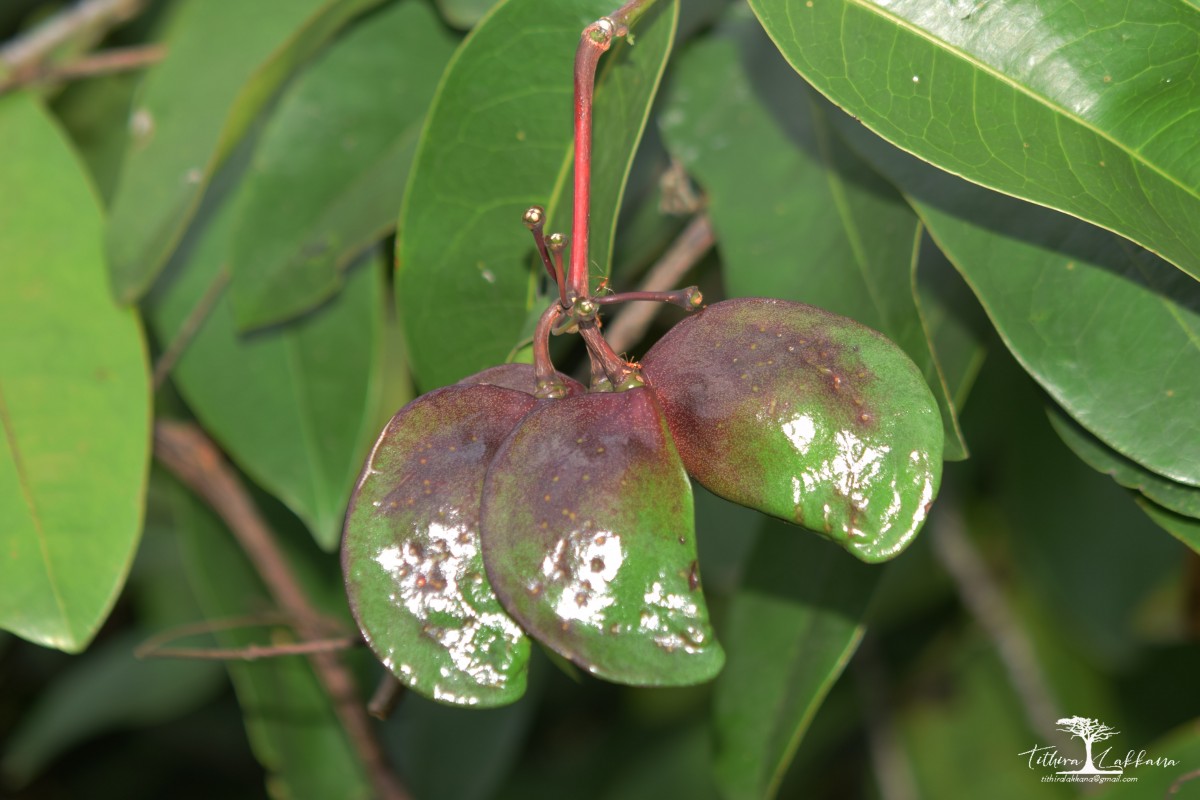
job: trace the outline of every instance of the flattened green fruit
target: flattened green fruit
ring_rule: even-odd
[[[941,481],[943,430],[936,403],[916,366],[892,341],[852,320],[804,304],[757,298],[721,301],[678,323],[644,356],[643,371],[664,409],[673,436],[687,471],[709,490],[721,496],[826,535],[866,562],[878,562],[897,555],[921,527]]]
[[[530,643],[519,626],[504,612],[485,575],[478,537],[481,490],[487,467],[500,444],[538,401],[530,395],[495,386],[449,386],[416,399],[394,415],[373,449],[350,503],[343,542],[343,569],[352,610],[367,641],[384,664],[407,686],[430,699],[459,705],[496,706],[516,701],[524,692]]]
[[[457,385],[493,385],[533,394],[537,387],[537,380],[533,365],[522,363],[507,363],[491,367],[461,380]],[[566,388],[566,397],[586,393],[585,386],[561,373],[556,373]]]
[[[690,485],[654,395],[646,388],[617,393],[590,394],[546,402],[524,419],[495,456],[485,481],[481,533],[488,576],[503,604],[524,629],[562,655],[601,678],[634,685],[689,685],[712,679],[724,663],[724,654],[713,635],[699,581]]]

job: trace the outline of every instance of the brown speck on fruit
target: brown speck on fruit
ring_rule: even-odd
[[[456,446],[452,445],[451,444],[448,448],[450,452],[456,452]]]
[[[415,580],[415,584],[418,589],[426,587],[427,582],[427,578],[423,574],[419,574]]]
[[[423,457],[419,459],[419,463],[423,465],[428,463],[427,462],[427,458]]]
[[[596,448],[596,452],[597,454],[601,454],[605,452],[605,448],[602,446]]]
[[[424,558],[424,547],[418,542],[410,541],[408,545],[408,551],[410,555],[419,558]]]
[[[586,482],[591,480],[590,479],[590,474],[586,473],[582,475],[582,481]]]
[[[532,596],[536,596],[540,594],[543,588],[540,583],[536,583],[528,586],[528,593]]]
[[[688,574],[688,583],[690,591],[694,591],[700,586],[700,579],[698,569],[698,561],[694,560],[691,563]]]
[[[549,502],[551,499],[551,495],[549,494],[545,494],[544,497],[544,502]]]
[[[925,504],[923,508],[924,512],[928,514],[932,506],[932,501],[930,502]]]
[[[581,591],[576,593],[575,598],[576,605],[583,606],[587,604],[588,596],[586,592]]]
[[[601,546],[605,544],[608,538],[603,534],[599,534],[594,538],[594,542],[597,546]]]
[[[591,570],[594,572],[599,572],[603,571],[605,565],[603,559],[598,557],[594,557],[590,563]]]
[[[564,632],[570,631],[570,625],[569,621],[563,621],[560,626],[561,630]]]
[[[615,623],[610,626],[609,631],[611,634],[615,635],[620,633],[620,624]]]
[[[398,506],[398,501],[394,500],[390,501],[389,500],[388,507],[391,508],[397,508]]]
[[[684,545],[686,545],[687,541],[685,537],[681,535],[678,539],[679,544]]]

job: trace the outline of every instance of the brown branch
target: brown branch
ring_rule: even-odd
[[[394,710],[406,691],[406,687],[394,675],[389,672],[382,677],[367,706],[369,715],[381,720],[386,720]]]
[[[166,48],[160,44],[109,50],[90,54],[59,66],[40,66],[35,69],[23,72],[9,80],[0,82],[0,95],[24,85],[47,83],[56,83],[81,78],[94,77],[142,68],[160,62],[166,55]]]
[[[261,645],[253,644],[238,648],[150,648],[140,647],[134,654],[140,658],[169,658],[203,660],[230,660],[255,661],[259,659],[333,652],[347,650],[362,644],[361,638],[349,636],[335,639],[312,640],[286,644]]]
[[[1033,645],[984,560],[966,534],[961,513],[947,497],[940,501],[940,513],[932,520],[930,533],[937,558],[954,582],[961,600],[994,644],[1020,701],[1031,728],[1049,742],[1062,741],[1059,730],[1051,724],[1061,716],[1046,679],[1037,661]]]
[[[714,244],[714,235],[709,218],[703,213],[693,218],[662,257],[648,272],[639,290],[649,292],[667,291],[676,287],[683,277],[708,251]],[[606,328],[608,342],[617,353],[625,352],[642,339],[661,307],[659,303],[641,303],[627,306]]]
[[[1184,784],[1193,780],[1200,778],[1200,768],[1181,775],[1173,782],[1166,793],[1166,797],[1169,798],[1177,794]]]
[[[36,72],[60,47],[74,41],[94,42],[99,40],[111,29],[131,19],[143,10],[147,0],[82,0],[61,11],[17,38],[0,47],[0,63],[19,77]]]
[[[155,454],[162,464],[210,506],[224,521],[256,569],[283,613],[295,622],[298,633],[304,638],[319,639],[330,629],[330,624],[312,604],[275,541],[275,537],[235,472],[225,461],[217,447],[203,432],[193,425],[161,420],[155,424]],[[310,653],[308,657],[372,783],[376,796],[385,800],[406,800],[409,796],[388,763],[365,709],[358,697],[353,677],[335,652]]]

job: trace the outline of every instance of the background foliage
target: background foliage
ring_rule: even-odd
[[[538,654],[527,696],[509,708],[480,712],[443,708],[410,695],[376,734],[415,797],[1061,797],[1074,785],[1043,782],[1019,754],[1038,742],[1078,755],[1053,727],[1059,716],[1096,716],[1122,732],[1118,747],[1177,759],[1177,768],[1137,767],[1138,783],[1108,785],[1100,797],[1161,797],[1180,774],[1200,767],[1200,647],[1200,12],[1187,0],[1118,3],[835,0],[662,0],[601,63],[597,89],[592,268],[619,288],[635,288],[688,222],[705,214],[717,243],[679,282],[700,283],[708,298],[763,295],[817,304],[882,330],[914,358],[938,399],[947,436],[945,484],[923,536],[892,564],[867,567],[828,543],[697,490],[697,526],[710,606],[730,660],[713,685],[673,690],[630,689],[568,674]],[[136,659],[132,650],[151,636],[202,620],[249,619],[258,625],[191,639],[200,646],[290,643],[298,637],[221,518],[150,457],[154,420],[192,421],[214,439],[242,476],[310,604],[339,632],[352,631],[335,554],[346,500],[375,432],[412,396],[524,353],[525,340],[548,297],[519,213],[542,202],[554,231],[570,220],[571,60],[581,27],[612,9],[614,0],[157,0],[88,0],[102,15],[31,58],[20,48],[67,3],[12,0],[0,8],[0,340],[0,776],[7,797],[368,797],[369,774],[309,662],[300,656],[249,662]],[[361,647],[346,653],[364,703],[382,670]],[[145,58],[140,69],[107,71],[88,59],[109,49]],[[677,318],[666,311],[634,355]],[[564,345],[556,360],[570,370],[580,355]],[[1200,796],[1200,780],[1176,796]]]

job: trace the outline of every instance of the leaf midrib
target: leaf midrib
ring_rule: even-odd
[[[21,452],[3,389],[3,382],[0,382],[0,425],[3,429],[23,497],[37,536],[38,545],[48,582],[63,624],[70,636],[71,634],[70,617],[59,584],[59,580],[50,557],[46,533],[39,515],[27,472],[21,457]]]
[[[888,21],[938,49],[955,56],[978,70],[1007,85],[1063,118],[1071,121],[1111,144],[1125,154],[1130,161],[1144,166],[1191,197],[1200,200],[1200,191],[1186,186],[1154,163],[1086,120],[1059,106],[1049,98],[1037,93],[957,46],[937,37],[903,18],[888,12],[876,5],[865,0],[841,0],[847,6],[854,6]],[[785,13],[794,37],[796,28],[793,23],[789,4]]]

